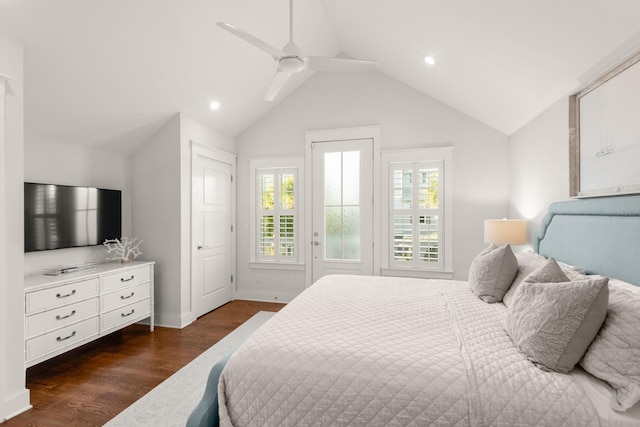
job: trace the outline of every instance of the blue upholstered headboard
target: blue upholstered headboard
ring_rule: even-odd
[[[584,268],[588,274],[598,274],[619,279],[640,286],[640,195],[573,200],[554,203],[550,207],[538,231],[534,244],[535,251],[546,257],[553,257],[558,260]]]

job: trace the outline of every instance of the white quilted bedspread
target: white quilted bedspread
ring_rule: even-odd
[[[232,356],[219,379],[220,424],[230,426],[326,426],[330,425],[389,426],[425,425],[464,426],[516,425],[579,426],[599,425],[597,414],[582,388],[573,382],[570,376],[539,370],[520,354],[502,328],[500,320],[505,311],[503,304],[487,304],[473,295],[465,282],[354,276],[328,276],[314,284],[264,325]]]

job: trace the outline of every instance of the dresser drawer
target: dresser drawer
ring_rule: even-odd
[[[150,283],[147,282],[134,286],[121,289],[111,293],[102,295],[101,299],[102,303],[102,311],[109,311],[118,307],[133,303],[150,297]]]
[[[150,299],[139,301],[103,314],[102,319],[102,332],[104,333],[110,329],[126,323],[143,319],[149,317],[151,310]]]
[[[27,314],[60,307],[90,298],[98,295],[99,282],[96,277],[91,279],[69,283],[43,290],[27,293],[25,296],[25,310]]]
[[[35,338],[26,340],[26,360],[29,361],[60,350],[87,339],[99,335],[99,318],[97,316],[72,325],[71,325]]]
[[[80,302],[26,317],[25,322],[25,338],[29,338],[47,332],[55,330],[99,314],[99,306],[98,297]]]
[[[138,268],[132,269],[102,277],[102,283],[101,292],[103,293],[138,284],[148,282],[151,280],[151,272],[150,267],[146,266]]]

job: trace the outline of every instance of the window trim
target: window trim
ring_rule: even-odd
[[[250,222],[249,226],[250,250],[250,257],[249,264],[251,268],[261,268],[266,267],[280,269],[298,269],[304,263],[305,253],[302,236],[304,229],[304,167],[304,157],[294,156],[296,157],[262,158],[250,159],[250,189],[249,193],[250,201]],[[296,222],[294,226],[294,245],[296,249],[296,255],[290,261],[282,258],[267,259],[263,257],[259,257],[257,252],[258,246],[258,232],[257,228],[258,214],[257,191],[259,190],[257,184],[258,171],[269,169],[281,171],[288,170],[295,170],[296,182],[294,189],[295,212]]]
[[[383,274],[408,275],[414,275],[422,277],[447,278],[453,278],[453,234],[452,193],[453,185],[452,162],[453,147],[436,147],[428,148],[386,151],[382,152],[381,197],[382,206],[381,231],[381,269]],[[442,161],[442,173],[443,177],[442,190],[443,195],[442,199],[443,219],[442,230],[443,234],[442,241],[443,249],[442,253],[443,263],[436,268],[428,268],[428,264],[420,268],[412,266],[402,267],[391,262],[391,254],[393,242],[390,229],[392,207],[390,178],[394,165],[400,163],[415,164]]]

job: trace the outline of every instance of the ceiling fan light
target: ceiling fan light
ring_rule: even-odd
[[[295,57],[285,57],[280,59],[279,64],[279,70],[283,72],[294,74],[304,70],[305,66],[304,62],[301,58],[293,56]]]

